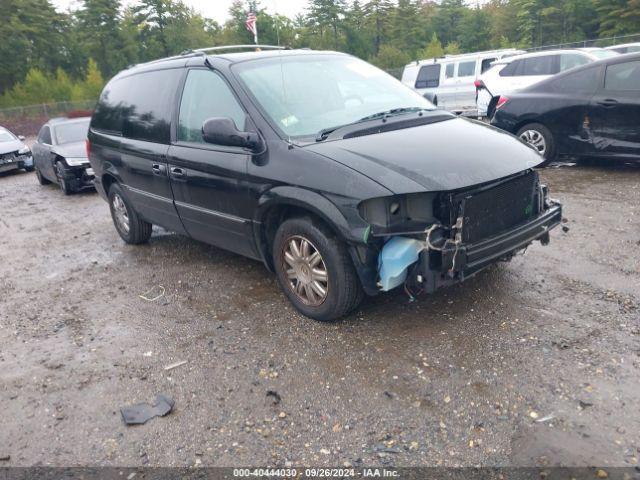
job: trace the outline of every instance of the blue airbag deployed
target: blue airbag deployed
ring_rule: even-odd
[[[390,290],[404,283],[406,279],[408,267],[417,261],[420,253],[425,247],[424,242],[410,238],[397,236],[399,237],[392,237],[383,247],[379,255],[378,267],[380,279],[381,290],[386,291]]]

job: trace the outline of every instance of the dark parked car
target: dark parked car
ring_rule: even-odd
[[[88,160],[86,148],[86,140],[90,117],[81,117],[72,119],[62,118],[52,119],[41,128],[36,142],[33,146],[33,154],[37,177],[41,185],[48,184],[54,182],[58,184],[63,192],[67,195],[85,188],[93,186],[94,174]]]
[[[516,135],[536,149],[548,162],[560,155],[570,155],[583,158],[594,157],[629,160],[640,160],[640,54],[636,53],[609,58],[570,70],[516,93],[500,97],[491,124]]]
[[[10,131],[0,126],[0,173],[18,169],[23,169],[29,172],[33,170],[33,160],[31,151],[28,146],[24,144],[24,137],[15,135]]]
[[[411,292],[427,291],[463,280],[496,261],[508,259],[535,240],[549,241],[549,230],[561,220],[561,206],[550,200],[534,169],[542,157],[506,133],[435,109],[429,102],[382,71],[349,55],[327,52],[276,50],[210,55],[209,49],[133,67],[119,74],[106,85],[93,116],[87,140],[98,191],[109,203],[115,227],[125,242],[135,244],[149,241],[153,224],[264,262],[275,274],[288,299],[304,314],[319,320],[336,319],[356,307],[366,293],[371,295],[403,285]]]

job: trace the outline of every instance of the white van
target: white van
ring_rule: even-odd
[[[491,115],[493,108],[498,97],[530,86],[563,71],[608,57],[618,55],[616,51],[597,48],[578,48],[574,49],[567,49],[545,50],[507,57],[495,62],[490,69],[483,74],[479,80],[482,86],[478,91],[477,100],[477,110],[479,116]],[[493,98],[493,104],[489,107]]]
[[[503,49],[476,53],[456,55],[448,55],[438,58],[412,62],[404,67],[402,78],[403,83],[421,94],[442,108],[460,114],[477,116],[475,80],[490,67],[492,63],[505,57],[519,54],[524,52],[516,49]]]

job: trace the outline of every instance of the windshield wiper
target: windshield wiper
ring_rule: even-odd
[[[353,122],[336,126],[326,128],[319,131],[316,136],[316,142],[325,140],[332,132],[341,128],[372,120],[380,119],[403,114],[425,110],[423,107],[401,107],[387,110],[366,116]]]

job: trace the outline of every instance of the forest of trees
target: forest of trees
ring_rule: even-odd
[[[260,43],[337,50],[354,54],[383,68],[398,68],[415,59],[432,57],[437,55],[505,47],[525,48],[640,32],[640,0],[492,0],[475,3],[462,0],[309,0],[306,12],[293,18],[268,14],[259,2],[235,1],[229,10],[229,20],[222,25],[203,16],[179,0],[140,0],[126,8],[117,0],[81,0],[76,10],[57,13],[50,0],[0,0],[3,28],[0,46],[0,107],[96,98],[105,80],[129,65],[178,53],[191,48],[219,45],[252,43],[252,37],[244,25],[250,2],[257,12]]]

